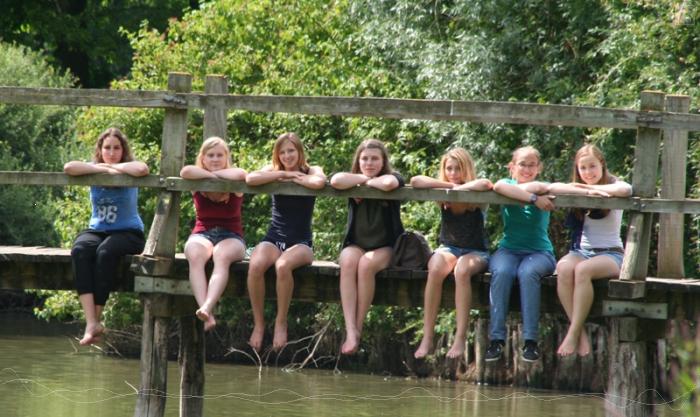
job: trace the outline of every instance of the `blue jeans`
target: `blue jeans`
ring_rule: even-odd
[[[523,339],[538,341],[539,325],[540,301],[541,295],[540,290],[541,278],[554,273],[556,261],[552,253],[545,251],[514,250],[500,248],[491,256],[490,263],[491,280],[490,285],[490,313],[489,336],[490,340],[506,340],[506,318],[508,313],[511,290],[517,276],[519,282],[523,322]]]

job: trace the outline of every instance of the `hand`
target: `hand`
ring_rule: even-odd
[[[607,192],[600,190],[594,189],[590,188],[592,189],[588,189],[586,195],[591,196],[610,197],[612,196]]]
[[[553,201],[555,197],[556,196],[550,195],[538,195],[536,200],[534,204],[535,204],[535,206],[542,210],[547,211],[552,211],[555,207]]]

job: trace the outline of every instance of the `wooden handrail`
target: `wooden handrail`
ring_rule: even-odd
[[[195,93],[177,93],[166,91],[36,88],[1,86],[0,91],[0,103],[44,105],[95,106],[146,108],[202,109],[208,106],[216,106],[232,110],[243,110],[261,112],[325,115],[353,117],[373,117],[394,119],[441,120],[486,123],[505,123],[549,126],[592,127],[631,129],[646,127],[700,131],[700,115],[657,111],[643,111],[566,105],[484,101],[437,100],[355,97],[263,96]]]

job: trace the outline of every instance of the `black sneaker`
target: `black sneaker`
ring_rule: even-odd
[[[540,359],[540,353],[537,342],[533,340],[525,340],[524,346],[522,350],[522,359],[527,362],[534,362]]]
[[[486,351],[484,360],[487,362],[491,362],[500,360],[503,354],[503,349],[506,343],[502,340],[494,340],[490,342],[490,343]]]

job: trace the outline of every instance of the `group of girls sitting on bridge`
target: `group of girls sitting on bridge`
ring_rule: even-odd
[[[439,177],[414,176],[409,183],[416,188],[444,188],[475,191],[493,190],[522,204],[503,204],[500,209],[505,232],[492,256],[484,226],[486,205],[440,201],[441,222],[438,247],[429,260],[425,296],[423,338],[414,356],[421,359],[432,351],[435,321],[440,304],[443,280],[452,272],[454,276],[457,329],[448,357],[457,358],[464,354],[470,307],[472,275],[491,271],[489,344],[484,360],[493,361],[501,359],[506,339],[506,319],[512,284],[518,279],[522,307],[524,344],[521,356],[524,361],[538,361],[540,279],[557,271],[557,293],[571,325],[557,352],[562,356],[590,354],[591,345],[583,326],[593,300],[592,280],[619,276],[623,253],[620,233],[622,210],[574,209],[569,212],[566,225],[571,228],[571,251],[557,263],[548,234],[549,212],[555,208],[553,200],[555,194],[575,194],[625,197],[631,195],[631,186],[608,172],[603,154],[595,145],[585,145],[577,151],[573,164],[573,178],[571,183],[547,183],[535,181],[543,168],[539,152],[530,145],[516,149],[509,164],[510,176],[493,184],[487,179],[477,178],[474,163],[468,152],[460,147],[448,151],[440,160]],[[92,215],[88,229],[78,234],[72,252],[76,285],[87,322],[81,345],[97,343],[104,330],[100,319],[121,255],[141,253],[144,246],[143,224],[137,213],[137,187],[90,187]],[[348,221],[340,255],[340,289],[346,334],[340,352],[353,355],[359,349],[364,321],[374,296],[376,274],[390,265],[394,242],[403,232],[399,199],[349,198]],[[293,290],[293,270],[313,261],[311,222],[315,196],[272,195],[272,218],[266,235],[251,253],[247,282],[255,324],[248,344],[257,351],[263,347],[264,321],[265,271],[274,265],[276,274],[277,307],[272,348],[279,350],[287,344],[287,314]],[[241,215],[242,194],[198,191],[192,193],[196,212],[195,226],[184,247],[192,290],[199,307],[195,313],[209,331],[216,325],[214,309],[227,284],[230,264],[243,259],[245,252]],[[322,189],[327,181],[321,167],[308,164],[302,143],[295,133],[280,134],[273,147],[272,163],[248,175],[242,168],[232,167],[229,146],[218,136],[204,140],[194,165],[182,167],[181,176],[186,179],[220,179],[243,181],[252,186],[278,181],[293,182],[311,189]],[[367,139],[357,147],[350,172],[340,172],[330,177],[330,186],[340,190],[362,185],[388,192],[405,185],[403,177],[392,169],[386,148],[380,140]],[[72,161],[64,166],[68,175],[102,173],[141,176],[149,174],[146,165],[133,159],[125,136],[114,127],[99,135],[92,163]],[[204,266],[213,257],[214,267],[208,282]]]

